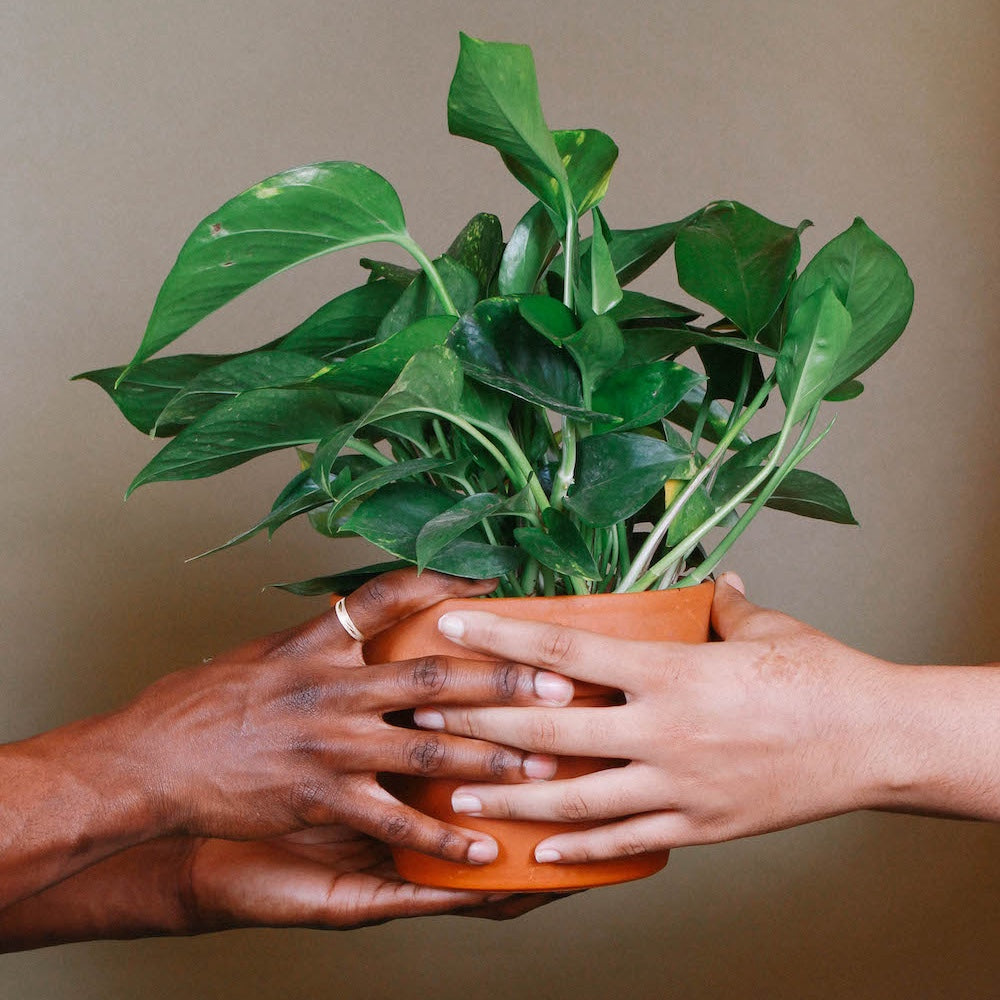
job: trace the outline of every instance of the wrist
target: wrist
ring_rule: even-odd
[[[1000,701],[1000,671],[994,666],[916,666],[888,665],[888,679],[880,712],[877,781],[872,785],[870,808],[970,819],[1000,820],[1000,742],[996,734],[996,708]]]

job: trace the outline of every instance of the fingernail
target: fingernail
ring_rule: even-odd
[[[534,853],[535,861],[539,863],[550,863],[562,860],[562,856],[560,852],[552,848],[538,847]]]
[[[482,801],[477,797],[468,793],[455,792],[452,797],[451,804],[452,810],[457,813],[468,814],[479,814],[482,810]]]
[[[496,860],[499,852],[497,844],[492,841],[477,841],[472,843],[469,847],[467,855],[467,860],[473,864],[487,864]]]
[[[461,617],[453,613],[449,613],[442,616],[438,621],[438,628],[441,633],[451,638],[459,638],[463,636],[465,631],[465,623]]]
[[[431,708],[422,707],[415,710],[414,715],[414,719],[415,723],[423,728],[435,730],[443,730],[445,726],[445,719],[441,712]]]
[[[742,595],[746,597],[746,590],[745,585],[740,576],[732,572],[728,571],[720,575],[719,582],[724,583],[736,590]]]
[[[560,675],[548,672],[540,672],[536,675],[534,685],[535,693],[542,699],[554,704],[563,705],[572,700],[574,689],[572,682]]]
[[[557,769],[557,762],[555,758],[547,755],[529,755],[523,760],[523,771],[526,777],[533,780],[548,780],[554,777]]]

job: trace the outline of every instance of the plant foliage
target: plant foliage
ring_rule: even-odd
[[[800,272],[802,224],[781,225],[734,201],[716,201],[676,221],[615,231],[601,209],[619,149],[607,134],[593,129],[551,130],[544,119],[531,49],[463,36],[447,109],[451,132],[497,149],[508,170],[535,198],[505,241],[496,216],[477,214],[434,260],[411,237],[398,196],[387,180],[362,164],[337,161],[302,166],[268,178],[222,205],[195,228],[162,285],[141,343],[130,364],[77,376],[100,384],[136,428],[168,441],[129,486],[212,475],[276,449],[297,448],[301,465],[260,522],[219,547],[224,548],[304,514],[323,536],[363,536],[395,560],[332,577],[284,586],[311,595],[353,587],[390,565],[412,564],[468,577],[498,576],[500,594],[623,592],[704,580],[763,505],[838,523],[855,523],[849,504],[836,484],[798,466],[830,429],[812,433],[823,399],[847,400],[861,393],[860,375],[898,339],[912,311],[913,287],[901,258],[860,219],[824,246]],[[156,356],[205,317],[264,279],[326,253],[381,243],[396,244],[413,256],[414,268],[361,257],[367,280],[324,305],[284,336],[241,354]],[[695,304],[676,304],[626,287],[672,249],[678,284]],[[783,407],[777,431],[755,441],[749,423],[770,398]]]

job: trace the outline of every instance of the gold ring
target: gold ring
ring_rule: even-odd
[[[335,604],[335,610],[341,625],[350,637],[359,642],[364,642],[365,638],[352,619],[346,608],[346,598],[342,598]]]

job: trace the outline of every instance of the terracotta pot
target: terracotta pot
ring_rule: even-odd
[[[524,619],[548,621],[617,637],[697,643],[708,641],[710,608],[714,585],[707,583],[686,589],[611,595],[449,600],[414,615],[365,644],[365,658],[369,664],[408,659],[435,653],[468,658],[487,658],[449,642],[436,628],[438,619],[447,611],[473,609]],[[585,829],[596,825],[477,818],[455,814],[450,806],[452,792],[462,783],[453,780],[392,777],[392,788],[404,801],[427,814],[464,828],[487,832],[501,845],[498,860],[482,867],[444,861],[403,848],[393,852],[400,875],[416,883],[451,888],[506,891],[556,890],[617,883],[644,877],[662,869],[667,862],[667,851],[608,861],[567,864],[534,862],[534,846],[549,836],[572,829]],[[577,682],[573,705],[609,705],[621,702],[620,692]],[[563,758],[556,777],[570,777],[614,766],[614,762],[590,758]]]

